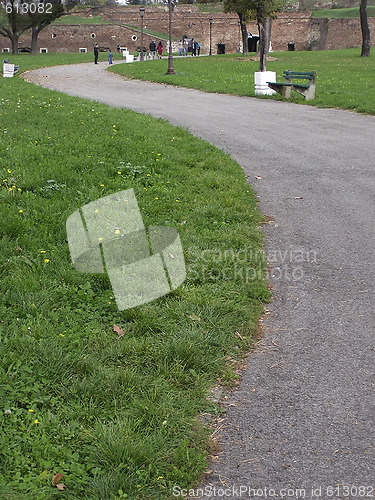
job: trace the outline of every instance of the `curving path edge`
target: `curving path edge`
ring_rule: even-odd
[[[24,74],[26,80],[55,90],[160,117],[185,128],[227,152],[240,163],[257,192],[263,213],[273,218],[274,222],[266,226],[266,249],[270,265],[274,299],[265,320],[265,334],[250,357],[238,390],[233,392],[226,401],[227,413],[220,431],[220,452],[198,496],[205,498],[375,498],[375,403],[375,316],[373,308],[375,285],[375,117],[338,110],[326,109],[275,101],[204,93],[198,91],[124,79],[104,71],[107,65],[102,63],[97,66],[86,64],[41,69]],[[184,497],[177,484],[173,496]]]

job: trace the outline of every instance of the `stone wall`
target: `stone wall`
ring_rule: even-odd
[[[104,48],[115,50],[118,45],[127,47],[131,51],[140,50],[141,44],[139,7],[129,7],[123,8],[107,8],[102,16],[103,19],[117,24],[79,24],[63,25],[58,24],[48,27],[40,33],[38,47],[45,48],[50,52],[76,52],[82,49],[92,52],[95,42]],[[279,14],[278,19],[273,21],[272,38],[272,51],[288,51],[288,43],[295,43],[295,50],[317,50],[361,47],[361,32],[359,19],[327,19],[311,17],[311,13],[290,12]],[[226,53],[236,52],[240,38],[237,15],[220,13],[214,14],[200,13],[195,5],[181,5],[176,7],[173,16],[173,35],[177,41],[184,36],[200,41],[202,53],[208,53],[210,48],[210,17],[212,17],[211,33],[212,53],[217,54],[218,44],[224,44]],[[168,34],[169,15],[167,7],[146,7],[144,22],[145,29]],[[30,35],[23,35],[20,39],[20,47],[30,47]],[[0,37],[0,50],[11,45],[8,39]],[[144,33],[144,47],[148,48],[151,39],[160,40]],[[248,31],[256,35],[258,31],[256,23],[252,22],[248,26]],[[375,18],[369,18],[370,30],[375,33]]]

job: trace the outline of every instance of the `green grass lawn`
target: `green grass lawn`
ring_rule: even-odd
[[[283,70],[289,69],[302,71],[317,70],[317,77],[316,99],[307,104],[323,107],[330,107],[354,110],[365,113],[375,114],[375,59],[373,52],[369,58],[360,58],[360,49],[346,49],[333,51],[283,52],[270,54],[278,61],[269,61],[266,69],[276,72],[281,82]],[[236,54],[229,54],[222,56],[218,56],[194,58],[174,58],[175,75],[166,75],[167,64],[166,60],[147,61],[143,63],[117,65],[111,70],[128,77],[135,78],[194,88],[210,92],[234,94],[244,96],[254,96],[254,72],[259,70],[259,62],[253,61]],[[303,97],[295,94],[291,101],[301,103],[306,103]],[[275,99],[283,99],[277,94],[273,97],[265,97]]]
[[[220,13],[224,11],[224,2],[220,2],[204,3],[203,2],[197,4],[200,13],[201,12]]]
[[[335,18],[359,18],[359,7],[349,7],[351,8],[320,9],[312,11],[312,17]],[[367,5],[367,13],[368,17],[375,17],[375,5]]]
[[[112,24],[111,22],[102,20],[101,16],[97,15],[89,17],[78,16],[74,15],[64,15],[54,21],[52,24],[67,24],[71,25],[80,24]]]
[[[8,500],[170,499],[173,486],[188,487],[195,483],[205,466],[209,444],[208,433],[198,415],[220,413],[219,406],[207,399],[209,387],[218,380],[229,387],[237,378],[232,364],[249,348],[264,303],[270,296],[265,282],[260,225],[262,219],[254,194],[238,164],[214,147],[161,120],[83,100],[34,86],[17,77],[0,79],[0,405],[0,499]],[[187,279],[178,289],[156,301],[119,313],[107,276],[77,272],[72,266],[64,226],[69,215],[90,201],[131,187],[135,192],[145,225],[165,225],[178,229],[185,253]],[[91,54],[25,55],[10,58],[24,69],[92,59]],[[53,474],[62,473],[66,490],[62,493],[51,482]],[[114,324],[124,329],[124,336],[118,337],[113,331]]]

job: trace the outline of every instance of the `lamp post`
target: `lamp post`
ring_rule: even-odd
[[[210,45],[209,54],[211,57],[212,53],[212,30],[213,18],[211,17],[209,18],[210,26]]]
[[[172,0],[168,0],[169,8],[169,46],[168,65],[168,69],[166,73],[167,74],[175,74],[173,66],[173,62],[172,43]]]
[[[143,21],[145,13],[145,8],[143,7],[140,8],[141,26],[141,48],[140,61],[144,61],[143,42]]]

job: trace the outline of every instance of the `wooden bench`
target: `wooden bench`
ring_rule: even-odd
[[[291,91],[293,90],[304,96],[306,100],[314,99],[315,95],[316,82],[316,71],[303,72],[287,70],[283,72],[283,77],[285,81],[283,83],[273,82],[267,82],[268,86],[286,98],[291,98]],[[302,83],[295,83],[294,80],[304,80],[308,82],[304,84]]]

